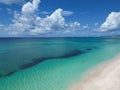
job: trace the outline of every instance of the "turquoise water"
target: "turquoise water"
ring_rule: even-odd
[[[0,39],[0,86],[0,90],[67,90],[70,86],[81,79],[79,78],[83,76],[86,71],[98,64],[114,57],[120,52],[120,39],[97,38],[59,38],[39,39],[32,39],[28,38],[26,39]]]

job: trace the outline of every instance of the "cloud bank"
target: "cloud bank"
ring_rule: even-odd
[[[9,25],[7,29],[6,29],[10,34],[14,34],[16,35],[20,33],[29,33],[30,35],[34,35],[45,34],[59,31],[64,32],[68,32],[74,30],[78,30],[80,27],[80,23],[78,22],[66,22],[64,16],[68,16],[74,13],[69,11],[64,11],[63,9],[59,8],[52,13],[51,15],[47,16],[44,18],[42,18],[35,13],[39,10],[38,9],[40,2],[40,0],[33,0],[32,2],[28,2],[22,6],[21,12],[15,12],[14,15],[13,23]]]

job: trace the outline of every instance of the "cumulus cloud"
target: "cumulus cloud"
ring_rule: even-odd
[[[58,9],[56,10],[49,16],[48,16],[45,18],[36,17],[36,21],[35,19],[36,23],[35,21],[36,26],[35,24],[36,27],[32,30],[30,31],[33,33],[47,33],[53,31],[62,30],[62,28],[64,28],[65,23],[65,19],[63,18],[61,14],[63,10],[62,9]]]
[[[120,12],[111,12],[106,19],[106,21],[100,26],[100,30],[103,31],[115,30],[120,29]]]
[[[52,14],[48,16],[48,15],[44,18],[42,18],[36,14],[37,9],[38,11],[38,5],[39,7],[40,0],[33,0],[32,2],[28,2],[22,6],[21,12],[15,12],[14,15],[13,23],[9,25],[7,29],[11,34],[16,34],[14,35],[21,33],[26,33],[26,32],[32,35],[46,34],[49,33],[53,32],[62,31],[64,32],[73,30],[77,29],[76,30],[80,27],[80,23],[78,22],[71,22],[73,23],[66,22],[64,16],[63,18],[63,13],[65,13],[64,10],[59,8],[52,13]]]
[[[40,2],[40,0],[33,0],[32,4],[31,2],[27,2],[27,3],[23,5],[22,10],[22,14],[26,16],[33,14],[34,14],[34,13],[38,8],[38,6]]]
[[[23,0],[0,0],[0,4],[1,3],[9,5],[12,4],[26,2]]]

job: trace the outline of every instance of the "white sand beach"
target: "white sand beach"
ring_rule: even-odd
[[[83,80],[80,81],[80,83],[75,84],[70,87],[69,90],[120,90],[120,55],[111,60],[97,66],[93,69],[89,71],[85,77],[84,76]]]

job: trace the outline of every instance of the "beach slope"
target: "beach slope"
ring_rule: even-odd
[[[82,81],[79,82],[81,83],[78,83],[69,88],[69,90],[120,90],[120,55],[116,57],[115,58],[100,65],[99,65],[93,69],[89,71]]]

